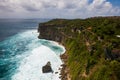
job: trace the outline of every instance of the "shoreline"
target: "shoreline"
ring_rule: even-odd
[[[61,66],[62,66],[61,73],[60,72],[61,78],[60,76],[61,80],[71,80],[69,72],[69,67],[68,69],[67,64],[68,56],[66,52],[64,54],[60,55],[61,60],[64,62]]]
[[[59,68],[60,72],[59,76],[61,77],[58,77],[62,80],[72,80],[70,79],[69,70],[67,66],[67,63],[68,55],[67,55],[65,46],[61,43],[56,41],[49,41],[52,43],[58,46],[59,46],[64,50],[59,56],[62,62],[62,63]]]
[[[65,19],[54,19],[44,23],[39,24],[38,31],[40,33],[38,37],[39,38],[55,41],[59,43],[60,45],[62,44],[66,48],[66,52],[65,53],[60,55],[61,60],[65,63],[60,67],[62,67],[61,72],[61,80],[68,80],[75,79],[73,80],[80,79],[97,79],[101,78],[102,80],[107,79],[113,78],[116,79],[118,78],[119,80],[119,65],[120,67],[119,60],[120,62],[119,57],[120,57],[119,52],[120,52],[119,49],[120,48],[119,43],[119,34],[120,34],[118,30],[120,17],[118,16],[114,17],[110,16],[112,17],[95,17],[83,19],[71,19],[73,20]],[[54,48],[55,51],[58,48]],[[109,66],[110,66],[110,68],[106,68]]]
[[[64,46],[58,44],[58,43],[48,40],[50,42],[52,42],[52,44],[59,47],[63,49],[61,52],[57,52],[61,54],[57,55],[55,54],[54,53],[56,53],[49,48],[49,47],[42,45],[38,46],[32,50],[30,51],[30,55],[26,57],[22,60],[20,62],[20,67],[18,67],[19,72],[14,74],[12,78],[14,79],[12,80],[19,80],[19,76],[20,77],[24,79],[28,78],[29,79],[35,78],[33,79],[38,80],[39,80],[39,78],[43,80],[45,79],[46,80],[62,80],[58,77],[60,77],[61,70],[58,69],[61,68],[61,64],[63,64],[63,63],[59,55],[64,53],[65,53],[65,49]],[[53,75],[52,73],[44,74],[41,72],[42,66],[44,66],[47,62],[48,61],[52,62],[52,68],[54,71]],[[37,34],[36,30],[34,30],[25,32],[26,33],[30,32],[32,36],[35,39],[35,44],[37,39],[38,41],[41,40],[36,37],[38,33]],[[37,44],[40,43],[39,41]],[[25,74],[22,76],[20,75]],[[25,36],[26,37],[24,34],[23,37]],[[26,70],[23,69],[27,68],[26,69]],[[34,41],[32,42],[33,43],[34,43]],[[53,53],[53,54],[52,54],[49,53]],[[30,73],[35,73],[33,74]],[[31,45],[33,46],[35,45]]]
[[[69,68],[67,67],[67,63],[68,55],[67,55],[65,46],[61,43],[56,41],[50,41],[53,43],[60,46],[64,49],[64,51],[60,56],[61,61],[62,59],[63,64],[62,64],[60,69],[60,73],[59,76],[60,74],[60,79],[63,80],[71,80],[69,72]]]

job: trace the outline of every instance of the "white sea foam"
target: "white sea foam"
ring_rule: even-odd
[[[18,62],[20,62],[16,72],[15,73],[12,77],[12,80],[60,80],[59,76],[60,77],[59,73],[60,75],[60,70],[58,69],[62,66],[59,65],[63,64],[63,63],[60,58],[59,55],[61,55],[57,53],[48,47],[41,44],[41,45],[39,44],[38,46],[38,42],[40,43],[39,39],[35,38],[35,39],[32,38],[33,39],[29,45],[28,43],[27,47],[30,49],[34,49],[33,50],[29,50],[24,53],[28,55],[26,56],[25,57],[23,53],[21,56],[24,56],[20,58],[23,59]],[[54,72],[52,73],[42,73],[42,66],[43,66],[49,61],[51,62],[51,66]],[[35,30],[31,31],[28,31],[21,35],[20,36],[24,38],[25,36],[25,38],[28,37],[31,39],[32,36],[33,37],[37,35],[37,34]],[[51,41],[50,42],[55,46],[60,46],[58,47],[63,49],[63,52],[58,52],[62,54],[65,52],[65,48],[63,46],[58,44],[58,43]],[[58,74],[55,74],[55,72],[58,72]],[[43,41],[44,43],[44,40]]]
[[[65,53],[66,50],[65,47],[57,42],[53,41],[49,41],[52,43],[57,46],[58,46],[63,49],[63,53],[62,51],[61,54]]]
[[[60,72],[59,68],[62,67],[59,65],[63,64],[63,63],[60,58],[60,54],[63,54],[65,52],[65,48],[61,45],[60,45],[57,43],[53,41],[51,41],[40,39],[37,38],[38,34],[36,30],[28,30],[30,31],[23,32],[12,37],[7,41],[4,44],[12,43],[9,45],[13,45],[11,46],[13,50],[10,49],[10,52],[11,50],[13,54],[16,54],[17,54],[17,55],[14,57],[10,57],[10,59],[7,59],[11,61],[11,62],[16,61],[17,61],[18,65],[17,63],[17,68],[14,74],[15,75],[12,75],[11,79],[14,80],[60,80],[59,76]],[[51,62],[51,66],[54,72],[52,73],[42,73],[42,67],[49,61]],[[19,51],[17,51],[18,47],[19,49],[20,47],[20,54],[18,54],[16,53],[19,53]],[[58,72],[56,75],[55,72]],[[24,48],[25,46],[25,50]]]
[[[62,62],[59,57],[59,56],[54,53],[54,51],[53,51],[49,48],[45,46],[43,46],[43,45],[33,50],[28,57],[27,57],[22,60],[18,69],[18,71],[12,78],[12,80],[60,80],[59,76],[60,71],[58,70],[60,66],[62,63]],[[49,61],[51,62],[52,70],[53,68],[54,73],[50,73],[44,74],[42,72],[42,66],[43,66]],[[54,74],[56,73],[55,72],[58,72],[58,74]]]

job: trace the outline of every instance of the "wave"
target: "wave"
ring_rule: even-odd
[[[65,52],[65,48],[64,47],[59,45],[56,43],[46,40],[37,38],[38,34],[36,30],[30,30],[28,31],[24,31],[26,32],[19,33],[13,36],[8,38],[0,43],[0,80],[60,80],[59,77],[59,72],[60,74],[59,68],[62,63],[61,59],[60,59],[59,55],[64,53]],[[51,66],[54,72],[53,74],[51,73],[43,74],[41,68],[42,70],[42,66],[43,66],[49,61],[51,62]],[[55,74],[55,72],[58,72],[58,74]]]

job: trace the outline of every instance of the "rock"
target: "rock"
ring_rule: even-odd
[[[53,74],[53,71],[51,67],[51,63],[49,62],[48,61],[46,65],[42,67],[42,72],[44,73],[48,73],[52,72]]]
[[[55,72],[55,74],[58,74],[58,72]]]
[[[61,68],[57,69],[59,70],[63,69]]]

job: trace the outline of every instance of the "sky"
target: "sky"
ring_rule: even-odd
[[[120,16],[120,0],[0,0],[0,18],[69,18],[67,19],[76,18],[85,18],[99,16]]]

